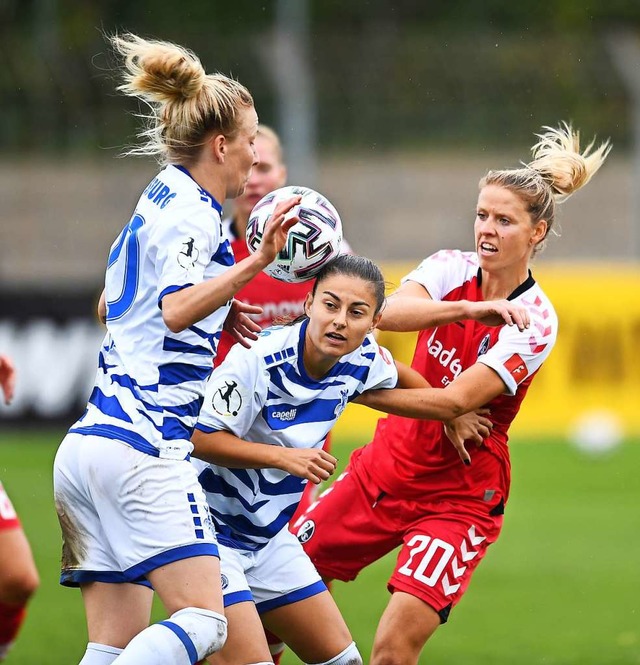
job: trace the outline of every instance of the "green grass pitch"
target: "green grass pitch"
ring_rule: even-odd
[[[425,650],[421,662],[443,665],[508,665],[519,664],[562,665],[639,665],[640,657],[640,441],[626,442],[610,455],[590,459],[559,440],[542,442],[520,441],[512,442],[513,484],[502,536],[492,548],[477,572],[465,597]],[[0,432],[0,476],[18,511],[33,548],[42,581],[15,649],[6,661],[10,665],[59,665],[79,662],[87,639],[79,592],[57,586],[60,540],[52,499],[51,466],[62,432]],[[335,584],[335,596],[367,662],[376,623],[388,599],[385,584],[394,560],[392,555],[369,568],[352,584]],[[333,447],[342,464],[347,460],[350,446],[339,442]],[[288,665],[299,662],[288,652],[284,661]]]

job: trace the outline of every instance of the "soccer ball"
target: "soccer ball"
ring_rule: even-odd
[[[271,192],[263,197],[254,207],[249,217],[246,232],[246,239],[249,251],[253,254],[258,248],[262,240],[265,226],[279,203],[297,195],[302,197],[301,202],[288,213],[287,217],[296,216],[300,219],[289,231],[286,243],[273,262],[264,269],[267,274],[281,281],[292,283],[303,282],[314,278],[322,267],[339,255],[342,241],[342,228],[340,216],[335,208],[326,197],[310,188],[298,186],[287,186]]]

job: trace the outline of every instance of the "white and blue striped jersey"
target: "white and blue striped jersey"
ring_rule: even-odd
[[[398,378],[396,366],[388,351],[379,346],[372,335],[368,335],[360,347],[345,356],[321,379],[311,378],[306,372],[302,361],[307,319],[292,325],[267,328],[249,350],[236,344],[225,360],[213,373],[207,385],[204,404],[196,428],[206,432],[225,430],[245,440],[294,448],[319,448],[349,401],[369,389],[396,387]],[[287,524],[298,504],[307,481],[277,469],[229,469],[194,459],[220,542],[236,549],[259,550]]]
[[[70,431],[120,440],[147,454],[173,459],[184,459],[192,450],[190,439],[202,402],[206,380],[209,376],[223,322],[229,311],[228,303],[183,332],[173,334],[163,322],[161,306],[165,295],[222,274],[235,262],[229,242],[222,237],[220,204],[193,180],[186,169],[171,164],[158,174],[142,193],[131,219],[111,247],[105,281],[107,308],[107,333],[100,351],[96,382],[85,413]]]

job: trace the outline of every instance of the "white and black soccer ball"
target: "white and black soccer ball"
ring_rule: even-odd
[[[340,217],[336,209],[326,197],[312,189],[300,186],[288,186],[273,191],[263,197],[254,207],[249,217],[246,232],[246,240],[250,253],[256,252],[261,243],[265,226],[278,203],[298,195],[302,197],[301,202],[288,213],[287,217],[296,216],[300,219],[289,231],[286,244],[273,261],[263,271],[280,281],[292,283],[303,282],[314,278],[324,265],[336,258],[340,254],[342,239],[342,226]]]

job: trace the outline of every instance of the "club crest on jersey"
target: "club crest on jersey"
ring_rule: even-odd
[[[485,354],[488,350],[490,345],[490,334],[486,334],[488,335],[485,335],[480,344],[478,348],[478,357]]]
[[[301,526],[298,530],[297,535],[299,542],[303,544],[307,542],[311,539],[315,532],[315,522],[312,520],[306,520]]]
[[[334,416],[339,417],[346,407],[348,402],[348,390],[343,388],[340,392],[340,401],[336,406],[334,410]]]
[[[187,241],[183,242],[181,250],[178,254],[177,259],[179,265],[186,270],[193,268],[199,257],[199,250],[194,246],[195,240],[193,237],[189,237]]]
[[[217,413],[222,416],[237,416],[242,405],[242,398],[241,394],[237,388],[238,385],[236,381],[228,381],[224,380],[224,385],[222,385],[215,390],[212,400],[212,406]]]

